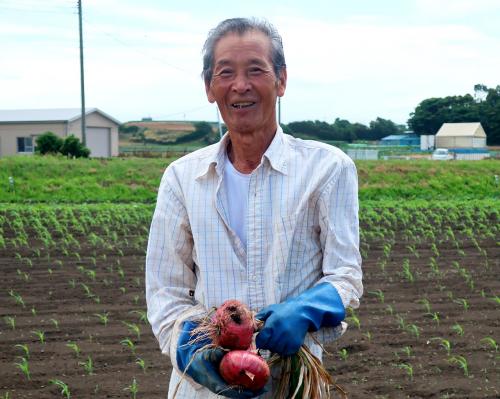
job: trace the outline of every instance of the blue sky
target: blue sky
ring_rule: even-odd
[[[238,16],[265,17],[278,28],[283,38],[288,69],[287,91],[282,101],[282,120],[286,123],[297,120],[317,119],[332,122],[337,117],[367,124],[379,116],[404,124],[417,104],[425,98],[472,93],[474,84],[483,83],[490,87],[500,85],[500,0],[438,0],[372,1],[368,0],[272,1],[255,0],[246,2],[226,1],[82,0],[84,21],[86,105],[99,108],[122,121],[137,120],[147,116],[168,120],[216,120],[216,108],[207,102],[200,76],[202,46],[208,31],[223,19]],[[78,24],[75,0],[0,0],[0,109],[80,107]]]

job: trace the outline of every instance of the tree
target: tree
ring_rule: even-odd
[[[192,132],[179,137],[175,141],[176,144],[184,143],[197,140],[202,139],[208,144],[215,143],[218,139],[217,134],[214,130],[212,125],[207,122],[202,121],[194,123],[195,130]]]
[[[36,142],[35,151],[43,155],[46,154],[57,154],[60,150],[63,143],[62,137],[61,138],[50,131],[48,131],[36,137]]]
[[[442,98],[432,98],[424,100],[417,106],[414,112],[410,114],[410,118],[407,123],[417,135],[427,134],[436,134],[443,123],[464,122],[476,122],[480,120],[479,111],[479,105],[469,93],[463,96],[450,96]]]
[[[371,140],[379,140],[384,137],[391,135],[395,135],[401,133],[401,132],[397,125],[393,121],[377,117],[375,121],[370,121],[370,132]]]
[[[497,85],[496,88],[487,88],[483,86],[487,94],[483,101],[480,101],[478,105],[479,109],[480,121],[487,135],[487,145],[500,145],[500,85]]]
[[[69,135],[71,136],[66,137],[61,147],[60,152],[64,155],[71,157],[77,157],[75,158],[83,157],[87,158],[90,154],[90,150],[82,144],[78,138],[73,135]]]

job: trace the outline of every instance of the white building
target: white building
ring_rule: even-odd
[[[81,123],[81,110],[77,108],[64,108],[61,109],[4,110],[0,110],[0,157],[18,154],[33,154],[37,136],[49,131],[63,138],[72,134],[82,140]],[[87,108],[85,116],[86,126],[86,145],[91,151],[90,157],[105,157],[118,156],[119,152],[118,141],[118,129],[120,122],[97,108]]]
[[[462,148],[486,148],[486,134],[479,121],[472,123],[444,123],[436,134],[435,143],[436,148],[445,148],[449,149]]]

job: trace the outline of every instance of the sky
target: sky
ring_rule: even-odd
[[[288,77],[287,90],[281,101],[281,120],[285,123],[303,120],[319,120],[331,123],[337,118],[367,124],[379,116],[404,125],[417,105],[426,98],[472,93],[477,82],[493,88],[500,84],[500,0],[287,0],[254,0],[245,2],[218,0],[189,1],[169,0],[82,0],[84,53],[85,99],[87,107],[96,107],[122,122],[150,117],[156,120],[217,120],[217,109],[207,99],[200,74],[202,65],[201,49],[209,31],[224,19],[234,17],[264,17],[277,28],[283,39]],[[80,69],[77,0],[0,0],[0,109],[80,108]]]

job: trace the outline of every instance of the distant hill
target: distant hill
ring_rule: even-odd
[[[153,131],[161,131],[184,132],[193,132],[195,129],[193,121],[130,121],[123,124],[128,127],[131,126],[136,126],[147,129]]]
[[[169,145],[181,143],[185,144],[190,143],[197,146],[203,146],[216,141],[218,136],[218,131],[217,124],[213,122],[185,121],[154,121],[142,120],[140,121],[129,121],[120,126],[120,146],[134,145],[135,143]],[[208,133],[199,133],[196,129],[201,123],[212,127],[212,131]]]

